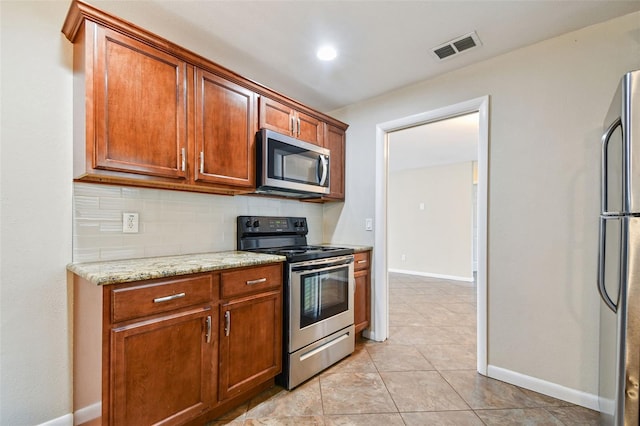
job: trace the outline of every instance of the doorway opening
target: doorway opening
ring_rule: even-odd
[[[387,340],[389,333],[389,282],[388,267],[389,263],[388,242],[388,228],[389,133],[396,131],[473,113],[478,113],[477,185],[477,327],[476,331],[477,351],[477,371],[483,375],[487,374],[487,227],[488,191],[488,117],[489,97],[485,96],[426,112],[379,124],[376,130],[376,161],[375,246],[383,249],[375,251],[374,268],[374,301],[372,309],[372,329],[367,337],[379,341]]]
[[[474,236],[477,230],[475,212],[475,205],[477,182],[478,124],[479,113],[475,112],[438,121],[389,132],[387,229],[388,235],[388,268],[390,272],[472,283],[477,269],[477,260]]]

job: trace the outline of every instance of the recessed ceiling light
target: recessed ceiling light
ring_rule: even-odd
[[[320,47],[317,52],[317,55],[318,59],[325,61],[330,61],[336,58],[337,56],[337,52],[335,48],[331,46],[327,45]]]

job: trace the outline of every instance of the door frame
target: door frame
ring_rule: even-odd
[[[375,228],[374,242],[376,249],[374,253],[374,281],[373,286],[374,294],[372,310],[372,328],[367,337],[377,341],[385,341],[389,335],[389,303],[387,226],[388,158],[389,147],[388,133],[457,116],[475,112],[479,112],[478,159],[478,190],[477,235],[478,255],[477,286],[477,371],[486,376],[488,363],[487,354],[487,261],[488,238],[487,234],[488,224],[488,156],[489,134],[489,95],[481,97],[398,119],[377,124],[376,129],[375,198]]]

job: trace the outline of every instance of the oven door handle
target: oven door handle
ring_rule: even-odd
[[[329,268],[339,266],[347,265],[354,262],[353,255],[348,258],[334,261],[318,263],[311,263],[307,264],[307,263],[297,266],[291,265],[291,272],[306,271],[313,270],[317,270]]]

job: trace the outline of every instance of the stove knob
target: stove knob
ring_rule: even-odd
[[[260,226],[259,222],[258,220],[254,220],[253,224],[253,228],[254,227],[256,228]]]
[[[252,222],[251,220],[247,220],[245,224],[246,227],[249,228],[252,226]]]

